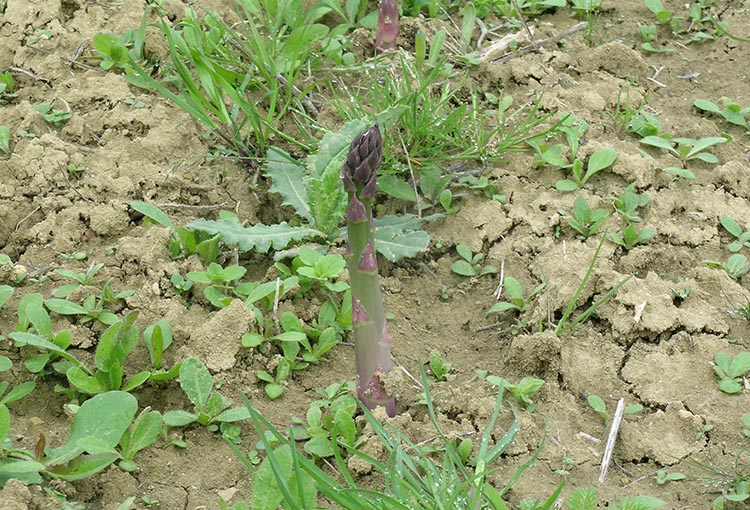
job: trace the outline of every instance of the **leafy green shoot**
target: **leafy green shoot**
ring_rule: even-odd
[[[637,229],[635,225],[629,224],[623,229],[622,233],[613,233],[608,235],[607,238],[612,242],[622,247],[628,251],[650,239],[656,235],[655,229],[648,227],[641,229]]]
[[[576,231],[583,240],[587,239],[598,232],[603,226],[609,215],[609,211],[602,208],[592,210],[586,200],[583,196],[577,196],[574,202],[572,213],[572,217],[568,219],[568,225]]]
[[[611,418],[606,408],[606,405],[602,399],[596,395],[592,394],[587,397],[587,400],[592,409],[603,419],[605,427],[609,425]],[[624,407],[624,414],[634,414],[643,410],[643,406],[639,404],[632,404]]]
[[[464,244],[458,244],[455,249],[461,258],[451,265],[451,270],[458,275],[474,277],[475,276],[483,276],[489,274],[493,274],[497,272],[496,268],[490,265],[484,266],[480,263],[485,256],[481,253],[474,254],[469,246]]]
[[[715,355],[714,362],[714,372],[719,378],[719,389],[725,393],[730,394],[740,393],[743,387],[742,382],[742,378],[746,373],[750,372],[750,352],[742,352],[733,357],[724,352],[720,352]]]
[[[728,258],[724,263],[712,260],[704,260],[700,262],[709,267],[723,270],[731,279],[738,280],[750,271],[750,264],[745,256],[736,252]]]

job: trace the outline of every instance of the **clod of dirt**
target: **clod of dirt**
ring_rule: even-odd
[[[218,312],[195,331],[190,338],[191,354],[204,361],[205,366],[212,371],[228,370],[235,365],[235,357],[241,348],[241,338],[244,333],[248,332],[255,323],[255,317],[252,311],[240,300],[233,300],[230,305]]]
[[[602,70],[622,79],[637,78],[639,82],[643,82],[648,75],[650,69],[648,65],[638,52],[623,44],[616,42],[611,42],[600,46],[589,51],[580,53],[579,66],[580,70],[584,72],[593,72],[598,70]]]
[[[28,488],[16,479],[10,478],[0,492],[0,510],[27,510],[31,499],[31,494]]]
[[[584,395],[595,394],[601,396],[607,396],[611,395],[619,398],[626,393],[626,389],[618,376],[618,372],[625,354],[622,348],[607,339],[592,328],[586,326],[582,326],[561,344],[560,351],[560,370],[564,383],[564,389],[576,395]]]
[[[453,217],[455,221],[451,223],[445,222],[435,227],[433,237],[442,239],[453,244],[468,244],[474,253],[482,251],[483,242],[494,243],[507,233],[513,225],[513,221],[508,217],[502,204],[495,201],[484,201],[474,200],[462,208],[464,215]]]
[[[555,379],[559,371],[561,339],[551,331],[544,331],[536,334],[518,336],[514,338],[510,347],[507,363],[515,371],[520,374],[534,376],[544,379]]]

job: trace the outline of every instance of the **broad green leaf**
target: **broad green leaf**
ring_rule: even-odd
[[[299,163],[286,152],[276,147],[270,147],[267,153],[267,162],[266,173],[271,179],[272,184],[268,191],[280,194],[283,200],[282,205],[288,205],[294,208],[297,214],[312,224],[313,219],[308,202],[308,196],[305,181],[306,176],[304,166]]]
[[[1,356],[0,354],[0,372],[6,371],[13,367],[12,361],[6,356]]]
[[[158,438],[162,430],[162,416],[158,411],[142,412],[132,426],[130,439],[127,450],[125,453],[126,458],[132,458],[135,453],[147,447],[155,442]]]
[[[250,413],[246,407],[237,407],[224,411],[217,416],[216,416],[215,420],[219,422],[233,422],[243,420],[250,418]]]
[[[430,239],[428,233],[422,230],[401,232],[399,233],[390,233],[386,230],[376,230],[374,237],[376,250],[392,262],[396,262],[404,258],[412,257],[427,250],[429,246]]]
[[[663,171],[682,178],[689,180],[695,180],[696,178],[694,173],[687,169],[676,167],[667,167],[662,169]]]
[[[494,305],[486,311],[485,315],[488,315],[492,313],[499,313],[511,310],[519,310],[519,307],[512,303],[508,302],[499,302]]]
[[[151,375],[151,371],[142,371],[127,379],[122,386],[122,391],[131,391],[145,383],[149,379]]]
[[[5,439],[7,438],[10,430],[10,415],[9,410],[6,405],[0,403],[0,445],[4,444]],[[0,465],[0,469],[2,469],[2,465]]]
[[[55,478],[61,479],[67,481],[73,481],[87,478],[103,470],[119,458],[119,454],[115,453],[104,453],[96,455],[86,455],[75,458],[65,464],[52,466],[47,468],[47,472]]]
[[[118,453],[115,449],[100,439],[95,437],[87,437],[81,439],[76,442],[76,445],[82,449],[86,453],[95,455],[105,453]]]
[[[13,387],[5,396],[0,399],[0,404],[7,404],[21,399],[31,393],[34,389],[37,384],[33,381],[27,381]]]
[[[621,499],[618,506],[620,510],[656,510],[666,505],[666,502],[655,497],[639,495],[631,498],[627,497]]]
[[[63,349],[59,347],[55,344],[44,339],[34,334],[22,332],[11,332],[8,336],[20,345],[29,345],[41,348],[57,354],[67,360],[78,366],[82,366],[82,363]]]
[[[0,285],[0,308],[3,306],[12,295],[14,291],[13,288],[7,285]]]
[[[594,152],[589,158],[586,172],[583,179],[584,183],[594,174],[611,166],[618,159],[618,153],[610,148],[602,148]]]
[[[350,142],[370,126],[361,120],[353,120],[346,123],[338,132],[332,133],[326,133],[322,138],[318,146],[317,154],[311,155],[307,158],[307,167],[311,176],[320,178],[322,176],[330,173],[334,175],[338,178],[340,168],[343,163],[351,144]]]
[[[199,219],[187,225],[192,228],[214,234],[220,234],[224,243],[238,246],[239,250],[243,252],[254,250],[265,254],[269,249],[280,250],[286,248],[290,242],[311,239],[318,237],[322,237],[322,233],[310,227],[298,226],[290,226],[285,222],[274,225],[257,224],[246,228],[234,221],[215,221]]]
[[[388,174],[378,177],[377,182],[377,186],[379,190],[395,198],[406,201],[412,202],[416,202],[416,197],[414,187],[405,181],[397,177],[398,176]]]
[[[732,359],[729,369],[729,375],[732,377],[741,376],[750,371],[750,352],[741,352]]]
[[[606,412],[606,406],[603,400],[599,396],[591,394],[593,395],[589,395],[587,399],[589,404],[595,411],[600,412]]]
[[[516,279],[509,276],[504,278],[504,293],[514,300],[523,300],[523,290],[520,282]]]
[[[45,305],[49,310],[62,315],[87,315],[87,309],[77,304],[67,300],[51,298],[45,301]]]
[[[198,419],[196,415],[182,410],[178,410],[176,411],[169,411],[164,414],[163,419],[165,425],[171,427],[175,427],[184,426],[194,422]]]
[[[14,460],[10,463],[0,465],[0,475],[18,475],[26,473],[40,472],[45,470],[45,466],[39,462],[27,460]],[[0,429],[0,438],[2,438],[2,432]],[[0,416],[0,422],[2,419]]]
[[[129,204],[131,208],[139,212],[148,218],[164,227],[168,228],[172,231],[176,230],[169,217],[160,209],[155,205],[140,201],[131,201]]]
[[[274,400],[282,395],[284,391],[283,386],[277,383],[270,383],[264,386],[264,390],[269,399]]]
[[[712,146],[722,143],[726,143],[728,140],[724,137],[707,137],[696,140],[690,140],[692,143],[692,147],[689,153],[688,152],[688,157],[692,157],[696,154],[701,152]],[[690,139],[677,138],[673,140],[678,143],[682,143]]]
[[[563,179],[565,180],[559,180],[555,183],[555,187],[558,191],[565,192],[570,192],[574,191],[578,188],[578,184],[571,180]]]
[[[213,381],[209,372],[199,359],[190,357],[183,361],[180,371],[180,385],[197,410],[204,410],[207,404],[213,388]]]
[[[640,143],[670,151],[674,150],[673,149],[674,145],[671,141],[660,136],[648,136],[641,139]]]
[[[108,389],[95,377],[87,375],[83,370],[78,367],[72,367],[67,370],[66,375],[69,383],[77,390],[83,393],[91,395],[103,393]]]
[[[45,463],[50,466],[66,463],[78,457],[83,451],[77,444],[81,439],[95,438],[101,441],[108,447],[115,447],[124,433],[130,425],[135,415],[138,405],[135,397],[125,392],[119,391],[112,391],[96,395],[81,405],[72,421],[70,436],[66,444],[50,452],[49,456],[45,459]],[[110,463],[117,457],[116,455]]]
[[[476,275],[476,272],[471,264],[464,260],[456,260],[451,266],[451,270],[455,273],[464,276],[472,276]]]
[[[591,219],[591,210],[586,200],[581,196],[577,196],[574,202],[573,208],[573,212],[574,218],[587,222]]]
[[[719,114],[721,114],[721,109],[715,104],[710,101],[701,99],[696,99],[693,104],[697,108],[701,110]]]
[[[52,323],[49,315],[42,305],[35,303],[29,303],[25,310],[28,321],[32,324],[40,336],[47,339],[51,339],[53,335],[52,330]]]
[[[283,483],[293,500],[293,505],[289,508],[312,508],[316,507],[317,491],[313,478],[306,471],[294,469],[293,453],[290,446],[285,444],[270,451],[255,473],[250,501],[253,510],[276,510],[285,497],[279,484]],[[274,466],[270,459],[271,455],[275,461]],[[298,483],[302,484],[301,488]]]

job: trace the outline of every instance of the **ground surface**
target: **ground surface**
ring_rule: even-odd
[[[441,246],[410,262],[385,267],[385,291],[397,361],[412,374],[433,349],[454,366],[449,381],[432,386],[447,431],[472,432],[485,421],[494,401],[491,388],[474,380],[478,368],[514,381],[530,375],[547,381],[535,399],[538,413],[521,415],[524,429],[503,462],[508,474],[538,448],[547,418],[550,437],[536,464],[513,490],[509,499],[548,495],[560,481],[554,471],[567,467],[569,489],[596,484],[603,445],[580,436],[580,431],[604,441],[608,429],[585,401],[588,394],[600,395],[611,411],[619,398],[646,406],[643,412],[625,418],[607,481],[598,489],[605,499],[645,493],[667,500],[669,508],[707,509],[717,493],[700,479],[705,473],[677,462],[693,454],[728,470],[743,438],[739,417],[750,408],[747,391],[732,397],[719,392],[711,364],[716,352],[738,353],[750,343],[748,320],[728,310],[747,303],[745,286],[700,263],[703,259],[726,260],[730,236],[719,226],[720,215],[731,215],[742,224],[750,214],[747,134],[717,117],[704,117],[691,105],[697,97],[719,103],[723,95],[746,104],[750,45],[725,38],[687,46],[669,43],[676,53],[651,54],[641,51],[636,24],[653,22],[653,15],[639,2],[608,0],[588,48],[581,32],[546,51],[476,68],[471,77],[489,88],[501,86],[521,104],[544,87],[544,107],[572,113],[592,125],[581,150],[586,154],[607,145],[621,154],[612,171],[597,175],[585,195],[591,204],[606,208],[631,183],[651,198],[641,224],[657,229],[656,238],[627,252],[606,242],[579,310],[630,274],[636,275],[589,321],[561,339],[546,330],[547,305],[558,319],[585,273],[600,237],[578,241],[560,211],[570,211],[574,197],[553,189],[560,172],[533,168],[531,154],[519,153],[486,171],[508,198],[506,206],[471,194],[459,202],[460,212],[426,227]],[[0,109],[0,123],[15,132],[12,158],[0,161],[0,250],[43,282],[22,285],[0,314],[0,332],[6,334],[15,328],[15,308],[22,295],[37,291],[47,296],[63,282],[54,268],[84,269],[93,261],[105,263],[98,280],[112,279],[115,290],[135,289],[124,308],[140,311],[139,325],[167,318],[176,332],[172,360],[192,355],[204,359],[222,385],[222,392],[237,401],[244,391],[272,422],[283,428],[295,416],[303,416],[315,390],[353,374],[353,350],[344,344],[333,349],[330,362],[302,371],[291,380],[281,400],[268,401],[253,374],[264,361],[237,346],[248,324],[241,310],[219,320],[210,305],[197,299],[188,311],[172,293],[169,276],[202,268],[199,258],[172,261],[167,251],[167,230],[142,227],[127,202],[140,199],[160,205],[178,226],[198,217],[213,217],[218,207],[235,210],[243,220],[272,216],[273,202],[251,191],[249,170],[233,163],[207,163],[205,134],[185,114],[161,98],[130,86],[117,74],[71,66],[67,60],[79,44],[102,32],[120,33],[139,24],[144,3],[132,1],[114,7],[80,0],[10,0],[0,23],[0,71],[13,67],[19,96]],[[183,450],[157,443],[138,457],[139,471],[131,475],[114,468],[87,481],[57,486],[70,498],[94,508],[114,508],[130,495],[149,496],[163,509],[218,508],[218,497],[247,499],[251,480],[226,445],[201,427],[174,432],[189,445]],[[658,116],[666,133],[695,138],[731,133],[735,140],[717,147],[718,165],[692,164],[696,181],[674,181],[653,169],[677,163],[662,153],[651,152],[657,163],[643,157],[637,138],[614,129],[611,115],[620,91],[629,91],[632,104],[647,96],[648,110]],[[509,319],[493,329],[483,312],[495,302],[496,277],[466,280],[450,271],[457,243],[467,244],[530,289],[547,277],[550,286],[526,316],[530,329],[513,335]],[[53,446],[66,438],[69,419],[62,410],[66,400],[47,380],[27,399],[12,405],[13,440],[31,448],[41,432]],[[417,391],[405,382],[399,389],[399,425],[418,441],[432,437]],[[164,411],[188,406],[176,384],[140,390],[140,403]],[[38,493],[8,484],[0,508],[35,508],[53,505]],[[71,121],[55,134],[31,105],[50,100],[74,112]],[[750,34],[750,11],[739,2],[717,2],[735,34]],[[538,38],[556,35],[578,22],[565,12],[533,19]],[[250,278],[263,279],[270,260],[256,256],[240,259]],[[19,351],[6,341],[0,351],[17,362],[10,381],[28,380]],[[686,481],[657,486],[652,475],[660,468],[688,473]],[[96,335],[86,326],[73,327],[77,349],[89,348]],[[86,262],[73,262],[60,256],[81,250],[91,255]],[[242,447],[250,450],[258,438],[245,426]],[[624,223],[613,213],[606,225],[618,232]],[[85,169],[79,178],[65,171],[70,162]],[[216,0],[205,4],[224,11],[232,2]],[[689,296],[679,300],[673,290],[690,286]],[[450,285],[448,300],[440,299],[442,285]],[[140,109],[123,102],[129,98],[144,103]],[[37,136],[20,138],[20,129]]]

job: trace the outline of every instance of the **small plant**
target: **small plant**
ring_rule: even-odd
[[[720,218],[720,222],[724,229],[736,239],[731,243],[727,247],[730,252],[735,253],[740,251],[744,247],[750,248],[750,231],[746,231],[732,218],[723,214]]]
[[[744,128],[750,131],[750,107],[742,107],[729,98],[723,98],[721,107],[708,100],[698,99],[694,101],[694,106],[699,110],[719,115],[726,121],[730,123]]]
[[[481,262],[485,256],[481,253],[474,254],[468,245],[460,244],[456,246],[456,250],[461,258],[451,265],[451,270],[455,273],[464,276],[483,276],[487,274],[493,274],[497,272],[496,268],[490,265],[482,266]]]
[[[569,494],[565,501],[565,506],[566,510],[594,510],[601,507],[600,501],[595,488],[579,488]],[[612,510],[656,510],[666,505],[666,502],[654,497],[646,496],[622,497],[618,502],[611,505]],[[610,508],[610,505],[604,505]]]
[[[672,20],[673,16],[673,12],[665,9],[663,3],[659,0],[645,0],[645,4],[648,9],[655,15],[657,19],[661,24],[665,25],[669,24]]]
[[[743,376],[750,371],[750,352],[740,352],[737,356],[733,357],[723,352],[720,352],[715,355],[713,368],[715,373],[720,379],[718,385],[720,390],[728,394],[734,394],[739,393],[743,390],[742,380]]]
[[[750,438],[750,414],[746,413],[744,413],[741,417],[741,422],[743,427],[742,430],[743,434],[746,438]]]
[[[94,286],[95,282],[94,278],[99,271],[104,267],[104,263],[92,263],[86,271],[85,273],[79,273],[71,270],[59,268],[55,270],[56,273],[77,283],[65,285],[55,290],[53,294],[55,298],[65,298],[78,289],[83,286]]]
[[[15,91],[15,83],[12,75],[8,72],[0,73],[0,105],[7,104],[11,100],[16,97],[17,97],[17,93]]]
[[[602,227],[609,216],[609,212],[605,209],[591,209],[586,200],[581,196],[577,196],[574,202],[572,213],[573,217],[568,219],[568,225],[578,232],[580,236],[584,240],[597,233]]]
[[[663,470],[658,470],[655,475],[655,480],[658,485],[664,485],[668,482],[684,480],[686,477],[686,475],[680,472],[674,472],[668,473]]]
[[[541,388],[544,383],[543,380],[531,377],[524,377],[517,383],[512,383],[500,377],[488,375],[485,380],[491,384],[497,386],[506,390],[521,404],[528,407],[532,405],[531,399]]]
[[[593,394],[588,396],[587,400],[592,409],[603,419],[605,426],[609,424],[611,417],[607,411],[605,402],[598,396]],[[643,406],[639,404],[633,404],[625,407],[624,414],[634,414],[643,410]]]
[[[514,278],[509,276],[504,278],[503,283],[503,292],[508,296],[509,300],[498,302],[485,312],[485,316],[494,313],[501,313],[507,311],[515,311],[522,313],[526,311],[534,298],[546,287],[546,284],[542,283],[526,295],[520,283]]]
[[[451,372],[452,367],[451,363],[445,362],[438,351],[432,350],[429,356],[429,363],[428,365],[433,376],[435,377],[436,381],[445,381],[447,374]]]
[[[11,152],[10,145],[11,135],[10,128],[6,126],[0,125],[0,155],[3,155],[5,157],[11,157]]]
[[[146,328],[143,333],[143,339],[148,351],[153,369],[150,374],[149,379],[154,380],[168,380],[176,378],[179,374],[181,363],[176,363],[170,370],[165,370],[164,366],[164,353],[172,342],[172,330],[170,325],[166,320],[162,319],[151,325]]]
[[[723,270],[727,275],[734,280],[738,280],[750,271],[750,264],[744,255],[737,253],[730,256],[725,263],[711,260],[704,260],[700,262],[709,267]]]
[[[333,384],[324,389],[315,391],[324,398],[311,402],[306,415],[306,421],[297,420],[303,428],[303,432],[295,431],[295,439],[305,441],[304,450],[311,455],[318,458],[334,457],[337,441],[344,445],[353,447],[356,445],[359,433],[354,417],[358,409],[357,403],[350,393],[355,387],[354,383],[348,382]]]
[[[40,103],[33,106],[34,111],[42,114],[44,119],[47,123],[59,128],[72,118],[72,113],[69,111],[57,109],[53,108],[51,103],[43,102],[45,103]]]
[[[197,358],[187,358],[182,363],[179,371],[180,385],[182,389],[193,404],[195,412],[190,412],[179,410],[166,412],[163,417],[164,424],[171,427],[184,426],[196,422],[207,427],[209,431],[215,432],[219,430],[219,424],[230,423],[246,419],[250,416],[246,407],[239,407],[231,408],[231,401],[214,390],[214,382],[209,372]]]
[[[473,175],[468,175],[466,176],[460,177],[458,181],[461,186],[464,186],[476,193],[481,192],[486,197],[496,201],[502,204],[506,204],[507,196],[499,192],[496,185],[490,183],[488,177],[484,175],[477,177]]]
[[[721,143],[725,143],[732,139],[727,135],[720,137],[710,137],[698,139],[682,138],[671,138],[665,135],[659,136],[648,136],[641,139],[640,143],[665,150],[678,159],[682,163],[682,168],[687,168],[689,162],[697,160],[712,164],[718,163],[718,158],[713,154],[706,150]]]
[[[285,278],[297,277],[301,294],[305,294],[314,286],[321,286],[330,292],[335,293],[346,291],[350,286],[344,281],[338,280],[343,274],[347,262],[340,254],[324,254],[307,246],[303,245],[298,248],[298,255],[294,258],[289,266],[281,262],[277,262],[275,266]]]
[[[616,160],[618,156],[617,152],[609,148],[603,148],[596,151],[590,155],[585,173],[583,169],[583,162],[577,158],[570,166],[570,179],[564,179],[556,182],[555,187],[560,191],[569,192],[584,187],[590,178],[595,174],[612,166]]]
[[[225,292],[235,289],[237,284],[236,282],[244,276],[246,272],[246,268],[236,265],[228,266],[225,268],[215,262],[211,262],[205,271],[191,272],[187,273],[187,278],[190,282],[206,285],[204,292],[205,297],[215,306],[221,308],[225,307],[231,302],[232,298],[226,296]]]
[[[628,224],[623,230],[621,234],[611,233],[607,238],[612,242],[622,247],[628,251],[650,239],[656,235],[655,229],[648,227],[642,229],[638,229],[632,224]]]
[[[649,203],[649,197],[644,194],[638,194],[634,192],[634,188],[635,184],[633,183],[626,188],[620,196],[621,197],[613,199],[613,205],[617,213],[621,215],[624,220],[628,222],[639,222],[643,219],[637,214],[637,209],[644,207]]]

